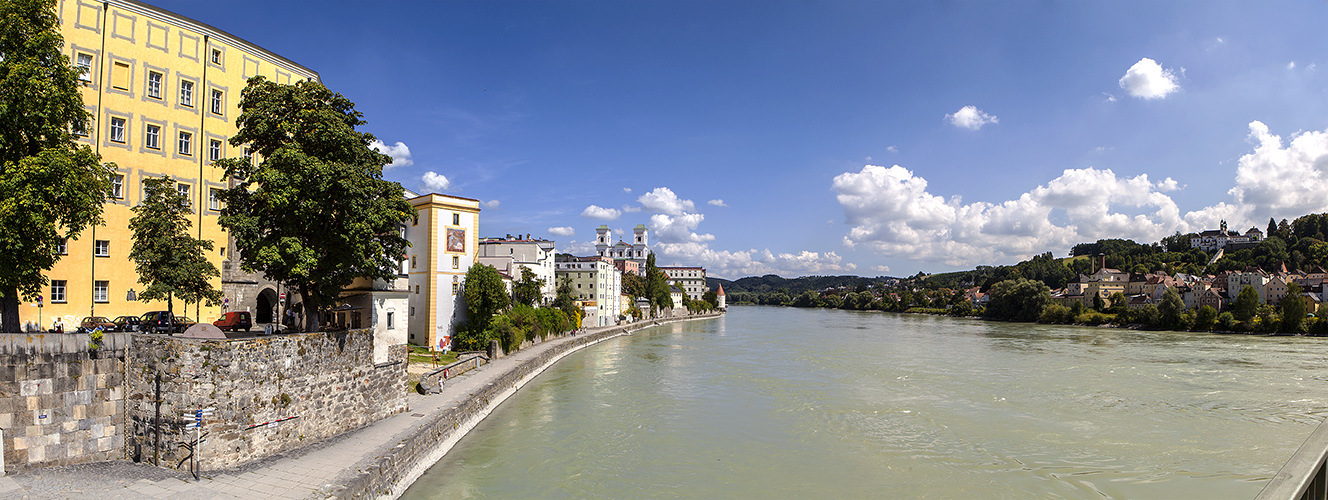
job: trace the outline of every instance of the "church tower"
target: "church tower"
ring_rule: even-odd
[[[643,224],[638,224],[634,229],[634,238],[631,251],[632,253],[631,258],[644,261],[649,253],[648,244],[648,228]]]
[[[596,247],[598,255],[603,256],[607,256],[609,247],[612,245],[612,236],[611,231],[607,225],[601,225],[596,230],[597,234]]]

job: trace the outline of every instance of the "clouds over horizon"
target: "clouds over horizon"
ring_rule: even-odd
[[[1061,175],[1013,199],[997,203],[982,202],[964,203],[957,197],[947,198],[928,192],[926,179],[901,166],[866,165],[858,172],[846,172],[835,177],[832,185],[850,228],[842,242],[851,248],[861,246],[880,255],[959,266],[981,264],[1008,264],[1048,250],[1059,255],[1075,244],[1106,238],[1127,238],[1150,243],[1179,231],[1185,233],[1215,228],[1224,219],[1233,227],[1256,225],[1267,218],[1289,218],[1328,210],[1328,197],[1321,196],[1328,188],[1328,130],[1299,133],[1286,145],[1261,122],[1251,122],[1248,139],[1257,147],[1240,158],[1234,185],[1228,192],[1230,200],[1183,214],[1168,193],[1182,188],[1176,179],[1151,180],[1146,173],[1131,177],[1119,176],[1110,169],[1084,168],[1064,170]]]
[[[1160,99],[1179,90],[1180,86],[1172,70],[1162,68],[1162,66],[1152,59],[1144,57],[1129,68],[1124,76],[1118,80],[1119,86],[1132,96],[1147,100]]]

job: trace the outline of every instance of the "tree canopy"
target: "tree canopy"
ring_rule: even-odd
[[[131,209],[135,214],[130,220],[129,227],[132,233],[132,246],[130,257],[139,276],[139,282],[147,287],[137,296],[142,300],[167,300],[167,310],[173,312],[173,299],[178,297],[188,303],[204,301],[211,306],[222,300],[222,292],[213,288],[209,280],[219,276],[218,270],[205,256],[205,252],[213,249],[212,242],[191,237],[187,232],[191,224],[186,216],[193,211],[189,208],[187,198],[178,191],[173,180],[169,177],[144,179],[145,197],[141,204]]]
[[[541,299],[544,280],[537,278],[536,274],[528,268],[523,266],[521,269],[521,278],[513,286],[513,303],[518,305],[533,306]]]
[[[501,276],[497,270],[490,265],[475,263],[467,271],[463,288],[463,294],[466,306],[467,320],[472,331],[480,332],[488,329],[491,320],[494,315],[508,308],[511,303]]]
[[[103,204],[111,189],[112,165],[102,165],[100,156],[86,145],[76,145],[73,132],[87,130],[90,117],[83,105],[78,72],[63,51],[64,46],[54,0],[6,0],[0,3],[0,121],[0,224],[0,331],[19,332],[19,300],[37,296],[47,279],[42,273],[52,268],[60,257],[59,248],[67,238],[75,238],[87,228],[100,224]]]
[[[382,179],[382,167],[392,159],[368,147],[375,137],[355,129],[366,122],[350,100],[312,80],[289,85],[277,84],[260,77],[251,79],[240,97],[239,132],[229,140],[233,146],[247,146],[260,161],[245,157],[228,158],[217,162],[236,183],[221,194],[224,205],[219,223],[232,234],[245,271],[262,273],[267,278],[288,284],[299,291],[305,310],[305,331],[317,331],[320,313],[333,303],[342,289],[358,278],[394,280],[399,260],[408,245],[398,228],[416,215],[399,184]]]

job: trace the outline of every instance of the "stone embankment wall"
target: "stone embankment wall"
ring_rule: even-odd
[[[340,498],[365,498],[389,495],[434,452],[439,444],[453,437],[458,432],[464,432],[469,421],[490,411],[490,405],[515,388],[525,378],[544,369],[554,360],[566,353],[611,337],[622,335],[631,331],[666,322],[717,317],[724,313],[715,313],[639,322],[589,334],[579,335],[563,343],[553,346],[536,357],[525,361],[469,396],[459,404],[438,414],[417,433],[394,447],[387,455],[379,457],[376,463],[331,495]]]
[[[123,457],[125,416],[123,377],[128,334],[105,334],[97,350],[90,347],[91,337],[86,334],[35,334],[0,334],[0,428],[4,434],[0,444],[6,469],[52,466],[112,460]]]
[[[373,333],[368,329],[339,332],[307,333],[238,340],[205,340],[135,334],[130,350],[134,354],[127,375],[128,438],[126,448],[129,458],[169,467],[181,467],[189,460],[195,433],[187,427],[197,409],[214,408],[212,416],[205,418],[200,432],[207,437],[197,457],[202,470],[232,467],[325,439],[363,426],[406,409],[406,345],[393,346],[388,363],[373,364]]]
[[[341,332],[297,334],[229,340],[206,340],[146,334],[106,333],[98,349],[89,348],[89,334],[0,334],[0,444],[7,470],[126,459],[185,469],[193,448],[194,432],[185,428],[193,419],[192,412],[201,408],[216,408],[201,429],[206,439],[198,456],[202,470],[236,466],[350,431],[406,409],[406,345],[391,346],[387,363],[374,364],[373,331],[356,330]]]

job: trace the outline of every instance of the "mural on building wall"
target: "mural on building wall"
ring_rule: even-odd
[[[466,241],[465,229],[455,228],[447,228],[447,251],[452,252],[465,252]]]

